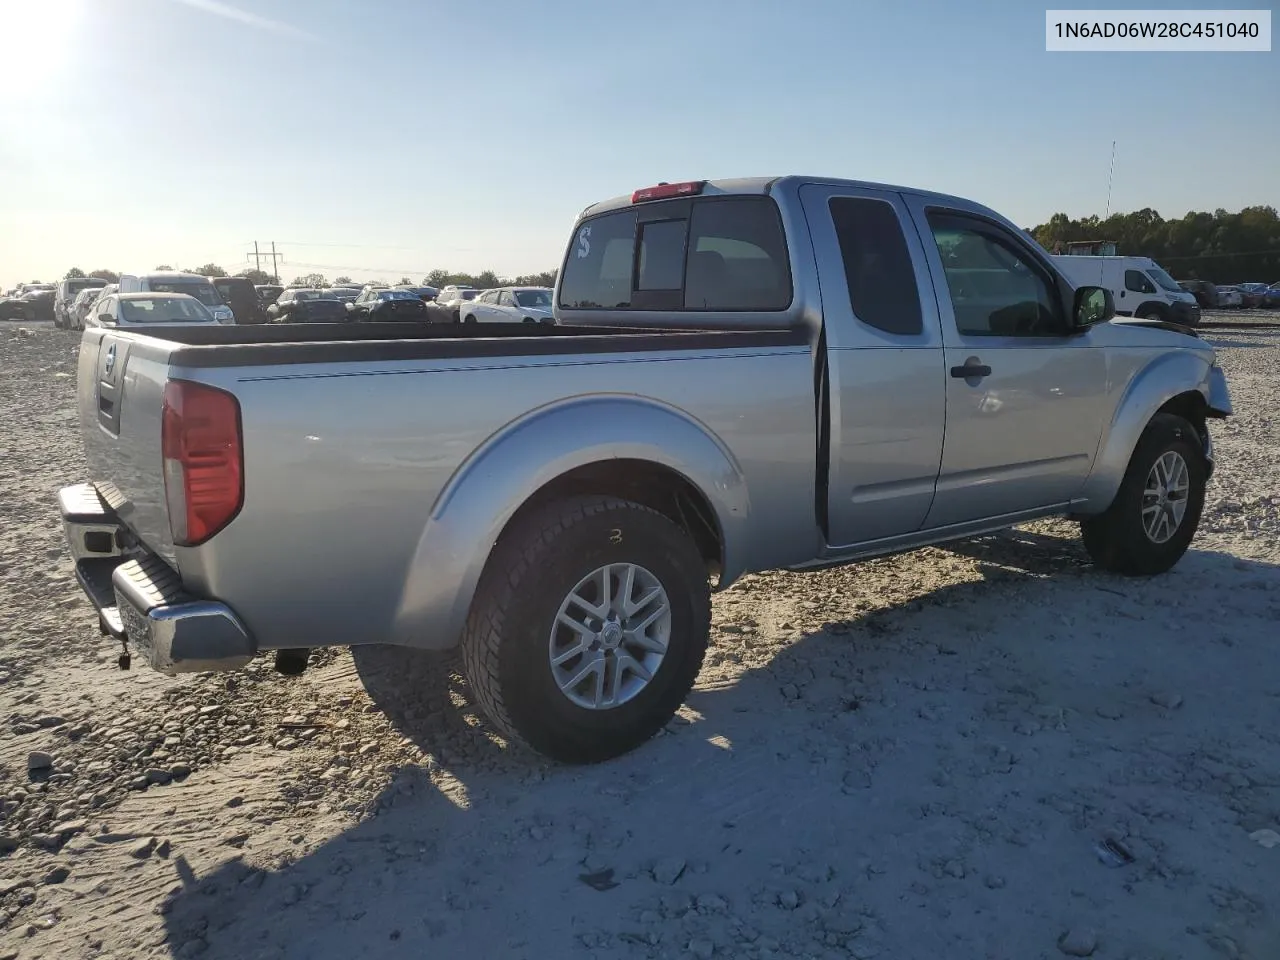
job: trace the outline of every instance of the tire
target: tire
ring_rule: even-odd
[[[1204,505],[1207,471],[1200,439],[1192,425],[1183,418],[1169,414],[1156,414],[1140,437],[1113,503],[1103,514],[1083,520],[1081,524],[1084,546],[1095,563],[1104,570],[1130,576],[1149,576],[1166,572],[1180,560],[1195,535]],[[1175,454],[1185,466],[1186,478],[1183,513],[1171,535],[1161,540],[1166,531],[1157,529],[1155,537],[1148,533],[1143,511],[1148,499],[1147,488],[1156,466],[1168,454]],[[1170,498],[1170,514],[1175,513],[1177,498]]]
[[[523,518],[500,539],[481,578],[462,638],[463,671],[491,723],[505,736],[555,760],[568,763],[595,763],[622,755],[651,739],[670,719],[691,690],[707,649],[710,618],[710,593],[706,567],[693,541],[665,515],[633,502],[602,496],[583,496],[552,502]],[[586,706],[572,699],[592,696],[593,682],[566,693],[556,678],[551,651],[573,645],[582,634],[557,625],[561,609],[585,617],[585,609],[570,605],[570,596],[593,574],[610,564],[635,565],[633,599],[659,584],[668,602],[668,611],[652,629],[666,634],[666,648],[646,685],[637,673],[626,678],[635,688],[614,705]],[[637,646],[615,630],[612,650],[584,650],[564,662],[562,678],[583,669],[589,658],[616,665],[619,651],[650,659],[654,648]],[[635,610],[632,622],[654,614],[658,607],[648,603]],[[604,689],[625,690],[605,681]]]
[[[1153,308],[1148,308],[1137,315],[1137,319],[1160,321],[1165,319],[1163,311]]]

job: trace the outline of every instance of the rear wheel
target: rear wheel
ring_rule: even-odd
[[[1128,575],[1150,575],[1163,573],[1172,568],[1184,554],[1196,532],[1203,508],[1207,474],[1202,446],[1193,426],[1183,418],[1168,414],[1156,414],[1142,434],[1113,503],[1104,514],[1084,520],[1081,524],[1084,546],[1095,563],[1112,572]]]
[[[1137,319],[1161,321],[1164,320],[1163,312],[1158,309],[1153,307],[1149,307],[1144,309],[1137,315]]]
[[[573,763],[596,763],[626,753],[653,737],[670,719],[690,691],[704,658],[709,633],[710,595],[706,568],[692,539],[666,516],[639,504],[609,497],[587,496],[552,502],[523,518],[497,543],[477,591],[462,640],[464,672],[483,709],[499,732],[556,760]]]

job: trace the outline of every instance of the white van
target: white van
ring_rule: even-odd
[[[1196,327],[1200,321],[1200,308],[1193,294],[1186,292],[1153,260],[1145,257],[1056,255],[1054,261],[1064,275],[1077,287],[1085,285],[1100,286],[1112,291],[1117,315],[1174,322],[1187,327]]]
[[[206,306],[219,323],[232,324],[236,321],[231,308],[224,301],[208,278],[198,274],[174,272],[151,272],[138,274],[121,274],[119,282],[119,292],[123,294],[139,292],[176,293],[192,296]]]

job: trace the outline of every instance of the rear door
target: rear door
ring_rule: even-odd
[[[801,188],[800,195],[814,245],[822,299],[828,369],[827,400],[829,459],[827,502],[828,538],[833,548],[911,533],[921,528],[932,504],[942,451],[945,416],[945,380],[940,322],[923,248],[902,197],[896,192],[812,183]]]
[[[1106,354],[1093,331],[1072,333],[1057,287],[1056,276],[1033,246],[1006,226],[980,214],[936,205],[930,199],[912,196],[907,200],[924,244],[941,315],[946,375],[946,433],[936,495],[925,524],[928,529],[1067,504],[1078,492],[1089,474],[1109,411]]]

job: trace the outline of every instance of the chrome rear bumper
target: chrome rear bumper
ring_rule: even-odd
[[[165,674],[233,670],[245,666],[258,653],[255,641],[231,609],[224,604],[186,594],[179,575],[160,558],[137,548],[125,550],[130,538],[112,510],[89,483],[63,488],[59,493],[59,506],[64,529],[76,567],[76,579],[97,610],[103,632],[125,641],[134,653],[145,658],[154,669]]]

